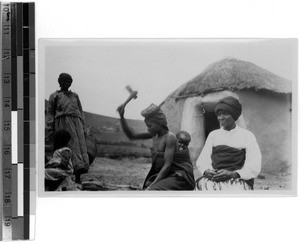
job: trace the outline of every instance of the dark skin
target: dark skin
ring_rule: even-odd
[[[72,81],[70,80],[65,79],[67,80],[63,80],[59,82],[60,86],[60,90],[63,91],[68,91],[72,83]]]
[[[238,178],[240,177],[238,173],[234,171],[230,171],[225,169],[215,170],[211,170],[209,169],[205,171],[204,174],[207,178],[213,181],[220,182],[229,180],[233,178],[233,179]],[[225,130],[229,131],[235,128],[236,127],[236,123],[232,116],[227,112],[223,110],[219,110],[216,115],[220,125]]]
[[[153,151],[160,152],[164,152],[164,165],[151,185],[149,185],[147,189],[149,190],[152,187],[150,186],[167,177],[173,160],[174,152],[177,152],[179,150],[177,140],[175,135],[167,130],[166,128],[158,124],[156,124],[150,121],[145,121],[147,128],[148,132],[142,133],[136,133],[131,130],[128,126],[124,117],[125,110],[123,106],[122,108],[118,109],[120,115],[120,119],[123,130],[127,136],[131,139],[153,139]]]
[[[184,150],[188,148],[189,142],[190,144],[191,139],[190,135],[187,134],[187,133],[180,131],[182,132],[177,133],[176,136],[178,141],[179,147],[180,150]]]

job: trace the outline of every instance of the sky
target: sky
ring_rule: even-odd
[[[60,73],[65,72],[70,74],[74,78],[70,89],[79,95],[84,110],[90,112],[107,116],[118,117],[116,110],[130,95],[124,86],[129,85],[138,92],[138,98],[130,102],[126,107],[125,118],[142,119],[140,112],[152,103],[159,105],[168,95],[183,84],[199,74],[211,63],[230,57],[251,62],[293,82],[297,81],[297,41],[293,39],[39,39],[40,79],[45,85],[45,98],[48,99],[50,94],[59,88],[57,80]]]

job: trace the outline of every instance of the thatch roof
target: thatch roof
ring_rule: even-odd
[[[252,63],[232,58],[227,58],[211,64],[200,74],[191,80],[185,83],[167,97],[167,99],[172,98],[176,99],[181,98],[200,95],[220,90],[242,90],[240,89],[268,90],[279,93],[291,93],[291,82],[288,80],[274,74]]]

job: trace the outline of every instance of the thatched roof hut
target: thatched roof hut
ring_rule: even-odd
[[[263,158],[263,169],[270,171],[286,171],[291,163],[291,95],[292,89],[290,81],[276,75],[252,63],[232,58],[227,58],[210,65],[201,73],[181,86],[172,93],[162,102],[161,106],[167,116],[169,129],[173,131],[185,130],[190,133],[192,137],[192,141],[190,145],[191,157],[194,163],[198,157],[202,149],[209,132],[220,127],[214,113],[214,107],[217,101],[226,96],[233,96],[239,99],[243,107],[243,113],[237,122],[241,127],[245,127],[253,132],[256,136],[262,152]]]
[[[206,93],[214,92],[218,90],[239,90],[246,89],[263,90],[263,89],[281,93],[291,93],[291,82],[272,73],[252,63],[232,58],[227,58],[210,65],[201,73],[181,86],[168,96],[166,100],[170,98],[180,99],[195,96],[203,95]]]

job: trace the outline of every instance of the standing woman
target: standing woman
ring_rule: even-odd
[[[87,172],[89,168],[89,161],[87,151],[87,147],[85,137],[85,125],[84,116],[82,108],[81,103],[77,94],[69,89],[72,83],[72,78],[69,74],[65,73],[61,73],[58,78],[58,82],[60,86],[60,90],[58,90],[51,94],[49,99],[48,114],[48,125],[52,128],[54,132],[61,130],[66,130],[71,134],[71,138],[70,145],[73,155],[74,174],[75,174],[77,183],[80,183],[80,175]]]

